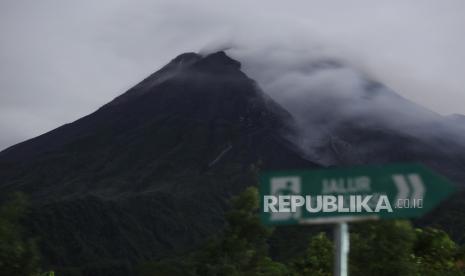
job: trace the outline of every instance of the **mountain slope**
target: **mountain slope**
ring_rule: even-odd
[[[291,63],[278,60],[273,63],[277,66],[264,66],[253,57],[251,62],[246,64],[249,74],[253,76],[270,95],[293,115],[299,130],[299,136],[295,141],[310,159],[327,166],[335,166],[371,163],[383,163],[417,161],[422,162],[460,183],[465,177],[465,129],[459,125],[461,116],[442,116],[403,97],[370,76],[343,62],[325,57],[312,57],[308,59],[301,55]]]
[[[248,186],[256,184],[256,169],[261,168],[303,167],[308,168],[317,166],[299,156],[298,149],[286,138],[293,133],[293,120],[289,113],[260,91],[253,80],[240,71],[240,64],[226,56],[222,51],[204,57],[191,53],[180,55],[160,70],[92,114],[33,139],[14,146],[0,153],[0,189],[3,195],[11,191],[20,190],[30,195],[33,205],[30,228],[43,238],[42,248],[49,264],[59,266],[76,266],[108,263],[109,267],[128,270],[128,262],[170,254],[193,247],[223,227],[223,213],[227,206],[228,199]]]
[[[341,70],[341,62],[327,62],[308,67],[303,76],[276,86],[284,96],[294,88],[297,81],[326,70],[324,80],[336,73],[330,83],[342,82],[335,87],[344,91],[331,92],[332,87],[325,82],[303,88],[312,90],[302,98],[291,99],[301,105],[279,104],[262,92],[255,82],[242,72],[240,63],[230,58],[222,51],[205,56],[192,53],[182,54],[125,93],[88,116],[0,152],[0,199],[10,192],[19,190],[28,194],[33,202],[28,227],[42,238],[41,248],[47,262],[53,267],[79,267],[87,275],[130,275],[133,263],[186,251],[199,245],[208,237],[222,231],[224,211],[228,209],[228,200],[246,187],[257,183],[257,171],[266,169],[309,168],[395,162],[422,162],[460,184],[465,182],[465,149],[462,128],[456,128],[456,123],[410,102],[378,83],[367,79],[347,82],[347,70]],[[449,204],[451,217],[444,212],[434,213],[419,223],[430,224],[439,223],[458,239],[462,239],[464,223],[454,221],[463,214],[463,194]],[[274,240],[293,236],[281,228]],[[348,94],[346,83],[352,83]]]

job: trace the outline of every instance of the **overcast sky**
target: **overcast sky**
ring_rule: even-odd
[[[85,0],[76,1],[52,0],[1,0],[0,5],[0,149],[40,134],[90,113],[126,90],[182,52],[210,49],[223,44],[232,44],[253,49],[282,45],[294,49],[315,47],[322,51],[345,57],[349,62],[374,76],[400,94],[441,114],[465,113],[465,0],[374,1],[370,0],[344,1],[339,0],[249,1],[187,0],[183,1]]]

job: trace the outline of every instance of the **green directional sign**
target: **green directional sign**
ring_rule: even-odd
[[[372,219],[409,218],[422,216],[454,192],[455,188],[451,183],[441,176],[418,164],[396,164],[394,165],[372,166],[361,166],[349,168],[296,171],[274,171],[262,173],[260,181],[260,193],[261,219],[263,223],[272,225],[341,222]]]

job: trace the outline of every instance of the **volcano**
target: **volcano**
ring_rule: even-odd
[[[92,114],[40,136],[7,149],[0,153],[0,188],[3,195],[19,190],[29,195],[33,205],[30,228],[42,239],[42,250],[48,262],[56,266],[78,266],[105,261],[122,264],[142,259],[164,256],[196,246],[223,227],[223,214],[231,197],[251,185],[257,185],[256,172],[261,168],[311,168],[319,166],[301,157],[298,149],[288,138],[294,132],[291,115],[260,90],[256,83],[240,71],[240,63],[230,58],[223,51],[203,57],[194,53],[181,54],[161,69]]]
[[[32,139],[13,146],[0,153],[0,188],[2,196],[15,191],[22,191],[30,197],[32,208],[27,227],[41,238],[40,246],[47,263],[56,267],[76,267],[107,263],[109,267],[120,267],[124,276],[133,262],[153,258],[158,258],[185,252],[201,244],[209,237],[221,231],[224,225],[224,213],[228,208],[229,199],[249,186],[257,185],[257,174],[260,170],[281,169],[310,169],[326,166],[417,161],[434,168],[459,183],[465,180],[465,148],[459,142],[437,135],[427,138],[384,125],[383,121],[372,121],[368,124],[362,124],[363,118],[347,117],[326,130],[319,143],[307,152],[300,141],[305,134],[301,131],[302,126],[289,111],[275,101],[241,70],[241,64],[221,51],[207,55],[188,53],[182,54],[129,90],[89,115]],[[305,125],[306,131],[321,131],[321,126]],[[435,122],[430,128],[441,130],[444,124]],[[451,220],[432,217],[447,226]],[[322,117],[310,109],[307,116]],[[379,90],[378,83],[365,89]],[[405,99],[398,97],[398,101],[405,105]]]

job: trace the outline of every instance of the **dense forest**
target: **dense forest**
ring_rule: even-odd
[[[286,244],[304,243],[305,251],[289,253],[281,252],[280,257],[271,257],[270,248],[277,241],[272,232],[279,230],[263,226],[258,218],[259,203],[258,190],[251,186],[231,201],[231,209],[226,215],[227,224],[222,234],[211,238],[207,243],[193,251],[172,257],[154,260],[141,261],[135,268],[137,274],[142,276],[159,275],[319,275],[332,275],[333,247],[330,231],[317,231],[319,227],[303,226],[310,230],[306,237],[288,235],[281,239],[280,251],[286,250]],[[465,246],[457,244],[442,230],[429,227],[425,228],[415,228],[410,221],[391,220],[350,224],[351,236],[349,268],[351,275],[465,275]],[[32,238],[22,225],[22,220],[29,210],[26,197],[20,194],[15,194],[0,208],[0,275],[50,275],[50,271],[54,271],[55,275],[98,275],[98,266],[93,267],[67,269],[48,267],[41,262],[38,246],[41,237]]]

